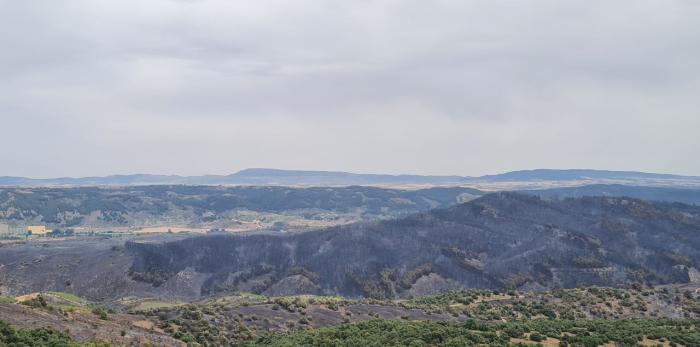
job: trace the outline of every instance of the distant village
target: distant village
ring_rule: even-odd
[[[115,230],[111,229],[107,230],[91,229],[82,227],[74,228],[56,228],[52,229],[45,225],[12,225],[0,223],[0,240],[17,240],[34,238],[49,237],[53,238],[58,237],[67,237],[80,235],[85,236],[115,237],[133,234],[174,233],[199,233],[228,232],[233,230],[222,228],[199,228],[177,227],[144,227]]]
[[[38,225],[16,226],[4,224],[0,224],[0,239],[11,239],[24,237],[26,238],[30,237],[49,236],[71,236],[75,232],[71,229],[50,229],[44,225]]]

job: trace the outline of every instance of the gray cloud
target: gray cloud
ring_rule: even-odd
[[[700,161],[694,159],[700,151],[700,100],[700,6],[695,1],[495,1],[273,1],[235,2],[220,0],[184,1],[96,0],[92,1],[0,0],[0,115],[1,127],[0,175],[73,176],[139,172],[187,174],[226,173],[247,167],[330,169],[365,172],[473,175],[534,167],[627,169],[700,175]]]

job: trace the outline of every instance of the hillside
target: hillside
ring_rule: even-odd
[[[654,187],[619,185],[608,185],[600,184],[598,185],[589,185],[577,187],[569,187],[521,191],[525,193],[551,198],[561,198],[591,196],[628,197],[646,200],[670,202],[678,202],[690,204],[700,205],[700,189],[684,189],[665,187]]]
[[[159,186],[141,186],[125,188],[105,188],[89,187],[67,188],[0,188],[0,224],[44,224],[52,228],[82,227],[91,228],[130,228],[142,226],[184,226],[204,228],[237,228],[246,227],[245,223],[258,223],[252,227],[288,228],[342,224],[360,220],[396,217],[434,208],[442,208],[466,201],[483,193],[477,190],[468,188],[436,188],[408,191],[366,187],[308,188],[272,187]]]
[[[520,343],[595,345],[610,342],[678,343],[689,346],[698,345],[697,320],[700,310],[700,207],[687,204],[655,202],[616,197],[589,197],[549,199],[518,193],[495,193],[447,208],[427,211],[396,219],[359,223],[303,232],[261,232],[201,235],[169,234],[140,236],[40,239],[0,243],[0,327],[5,339],[23,338],[28,341],[45,338],[67,343],[69,337],[80,344],[103,339],[119,344],[175,345],[185,343],[207,345],[366,345],[380,340],[389,345],[443,346],[463,345],[477,342],[516,346]]]
[[[177,279],[180,273],[197,273],[207,279],[201,282],[202,294],[247,288],[268,294],[338,294],[348,296],[387,297],[420,295],[462,287],[503,289],[507,288],[538,289],[593,285],[620,286],[689,282],[700,264],[700,207],[678,204],[653,203],[624,198],[584,198],[548,201],[531,196],[513,193],[497,193],[447,209],[431,211],[396,220],[351,225],[299,234],[251,234],[243,236],[219,235],[192,238],[162,244],[126,243],[135,256],[132,275],[159,285]]]
[[[315,294],[384,298],[417,296],[467,287],[474,288],[535,290],[595,285],[622,287],[697,281],[700,262],[700,207],[675,203],[658,203],[626,198],[589,197],[559,200],[543,200],[537,197],[514,193],[496,193],[450,208],[421,213],[398,219],[354,224],[298,233],[262,232],[239,234],[214,234],[192,237],[186,235],[42,241],[3,245],[0,255],[0,293],[18,294],[44,290],[72,292],[96,301],[126,296],[146,297],[195,298],[226,292],[249,291],[270,295]]]
[[[73,295],[52,292],[50,293],[34,293],[16,298],[8,297],[0,297],[0,346],[83,347],[137,346],[185,346],[185,343],[165,334],[143,315],[119,313],[85,301]]]
[[[336,346],[431,346],[439,347],[466,346],[502,346],[506,347],[543,346],[641,346],[647,345],[664,346],[667,341],[685,346],[699,346],[700,336],[696,331],[700,322],[693,320],[673,321],[669,320],[621,321],[559,321],[533,320],[521,323],[482,324],[472,321],[461,323],[454,323],[418,321],[396,321],[377,320],[360,323],[307,331],[302,330],[291,334],[283,335],[266,336],[245,346],[304,346],[313,347]]]
[[[85,232],[141,232],[176,230],[206,231],[210,229],[225,229],[229,231],[270,230],[307,230],[355,222],[397,218],[437,208],[446,208],[481,196],[486,193],[477,189],[457,187],[439,187],[415,190],[403,190],[361,186],[339,187],[315,187],[245,186],[229,187],[176,185],[170,186],[99,187],[52,188],[0,188],[0,238],[9,238],[7,230],[13,226],[13,230],[23,230],[25,225],[45,225],[50,229],[72,229]],[[521,192],[548,198],[558,198],[592,196],[628,197],[646,200],[700,204],[700,189],[617,185],[587,185],[589,186],[528,190]]]
[[[56,292],[33,293],[15,298],[0,296],[0,342],[23,342],[27,345],[51,346],[68,344],[68,337],[80,342],[108,340],[117,345],[146,345],[167,346],[184,345],[219,346],[223,345],[282,346],[366,346],[378,343],[401,346],[465,346],[476,342],[518,346],[519,343],[557,345],[562,341],[572,345],[597,345],[612,341],[624,345],[635,345],[639,340],[646,344],[672,342],[686,346],[698,346],[700,338],[697,330],[699,311],[697,285],[671,285],[640,289],[616,289],[595,287],[539,292],[464,290],[413,299],[387,300],[362,299],[354,300],[336,297],[304,296],[268,297],[246,293],[220,296],[190,302],[164,301],[156,299],[120,300],[107,308],[66,293]],[[40,342],[56,339],[54,344]]]

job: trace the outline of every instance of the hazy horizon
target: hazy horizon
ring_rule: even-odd
[[[150,173],[144,172],[122,173],[104,175],[80,176],[58,176],[44,177],[18,176],[0,175],[0,177],[20,177],[32,179],[48,179],[71,178],[105,177],[114,176],[146,175],[163,176],[174,176],[187,177],[210,176],[226,176],[234,174],[244,170],[269,170],[292,171],[329,172],[345,173],[363,175],[393,175],[397,176],[402,175],[431,176],[442,176],[446,177],[450,176],[469,177],[477,178],[482,176],[495,175],[513,172],[539,170],[566,171],[572,170],[591,171],[633,172],[653,174],[664,174],[680,176],[695,177],[700,177],[696,175],[684,175],[671,172],[650,172],[630,170],[616,170],[596,169],[574,168],[541,168],[514,170],[499,172],[495,172],[477,175],[469,175],[445,173],[443,174],[424,174],[402,173],[370,172],[361,172],[346,170],[317,170],[295,169],[265,168],[246,168],[226,173],[208,173],[188,175],[183,175],[175,173]]]
[[[574,168],[700,175],[700,114],[700,20],[700,2],[686,1],[460,1],[322,1],[233,3],[221,0],[190,0],[0,1],[0,147],[0,175],[39,178],[103,176],[121,174],[225,175],[250,167],[366,173],[477,176],[534,168]]]

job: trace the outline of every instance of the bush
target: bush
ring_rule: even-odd
[[[85,344],[81,344],[74,342],[66,335],[51,329],[44,328],[27,330],[23,329],[15,329],[4,322],[0,321],[0,346],[22,346],[45,347],[67,347],[90,346],[101,346],[108,347],[110,344],[101,343],[97,344],[93,343]]]
[[[108,314],[102,307],[96,306],[97,307],[93,307],[91,312],[96,315],[100,317],[100,319],[105,320],[109,319],[108,318]]]
[[[546,340],[546,336],[544,336],[537,332],[534,332],[530,334],[529,339],[536,342],[540,342]]]

